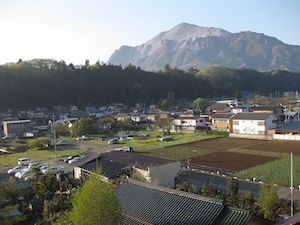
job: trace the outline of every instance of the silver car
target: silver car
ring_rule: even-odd
[[[13,168],[8,170],[7,173],[10,174],[14,174],[18,172],[19,172],[25,168],[27,167],[21,166],[16,166],[14,167]]]

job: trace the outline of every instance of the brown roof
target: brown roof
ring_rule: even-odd
[[[230,118],[235,114],[231,113],[215,113],[211,115],[211,118]]]
[[[280,106],[255,106],[257,107],[253,107],[252,110],[255,111],[273,111],[277,109],[284,109],[284,107]]]
[[[227,106],[228,108],[228,104],[226,103],[215,103],[213,104],[209,107],[211,111],[212,110],[224,110]]]

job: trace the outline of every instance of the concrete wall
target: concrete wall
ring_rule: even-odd
[[[300,141],[300,135],[284,134],[273,134],[273,139],[276,140],[281,140],[296,141]]]
[[[170,163],[158,166],[150,167],[149,170],[151,178],[151,183],[161,186],[172,188],[175,188],[175,179],[178,175],[178,171],[180,170],[180,162],[173,162],[171,163]]]
[[[231,133],[230,132],[229,137],[239,138],[252,139],[267,140],[271,140],[274,138],[270,135],[257,135],[245,134],[241,134]]]

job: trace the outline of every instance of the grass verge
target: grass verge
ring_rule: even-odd
[[[53,149],[47,150],[39,150],[35,148],[31,148],[33,149],[30,149],[25,152],[3,155],[0,156],[0,167],[17,165],[17,160],[20,158],[30,158],[37,161],[41,161],[53,159],[55,158],[55,153]],[[58,158],[70,155],[75,155],[80,154],[80,150],[74,149],[65,149],[63,150],[59,149],[58,148],[57,153]]]

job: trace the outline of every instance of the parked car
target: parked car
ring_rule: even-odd
[[[26,167],[22,166],[17,166],[13,167],[13,168],[8,170],[7,173],[10,174],[14,174],[24,169]]]
[[[89,138],[85,135],[83,135],[79,137],[76,137],[76,140],[79,141],[84,140],[82,141],[89,140]]]
[[[15,177],[20,179],[25,177],[29,175],[29,169],[27,168],[25,168],[15,174]]]
[[[18,160],[18,165],[23,166],[28,166],[29,164],[34,162],[32,159],[28,158],[21,158],[19,159]]]
[[[118,144],[119,142],[120,141],[116,138],[112,138],[114,139],[110,139],[108,142],[108,144]]]
[[[71,160],[76,157],[81,157],[78,155],[72,155],[74,156],[69,156],[65,159],[64,160],[65,163],[67,163]]]
[[[121,147],[119,148],[115,148],[114,151],[119,151],[132,152],[134,151],[133,147]]]
[[[56,146],[62,146],[69,145],[69,143],[65,141],[58,141],[56,144]]]
[[[80,159],[80,157],[75,157],[68,161],[69,164],[72,164],[78,162]]]
[[[58,167],[45,167],[47,168],[44,168],[40,171],[44,174],[53,173],[55,174],[60,173],[63,171]]]
[[[46,167],[47,167],[47,164],[43,163],[35,162],[31,163],[30,163],[27,168],[30,170],[31,169],[35,167],[36,167],[41,170],[41,168]]]
[[[172,139],[172,137],[170,136],[164,136],[159,139],[162,141],[171,141]]]

